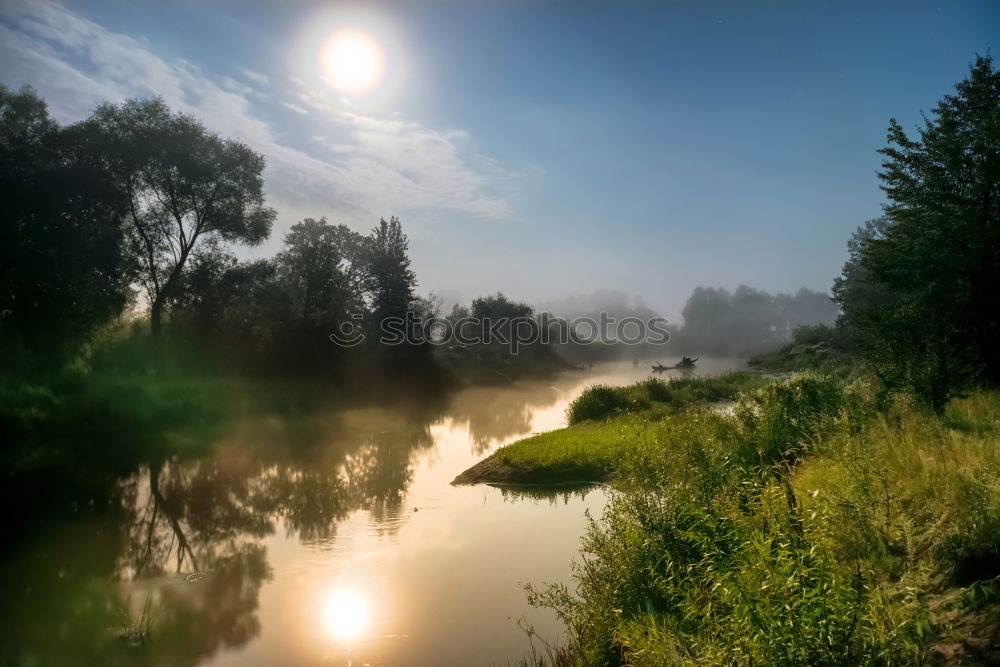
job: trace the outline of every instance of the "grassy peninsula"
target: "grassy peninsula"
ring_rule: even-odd
[[[455,478],[454,484],[490,483],[507,485],[568,484],[608,481],[626,457],[635,454],[635,445],[650,423],[671,419],[691,409],[712,408],[734,400],[742,391],[761,386],[768,381],[755,374],[739,372],[712,378],[683,378],[668,382],[653,378],[625,387],[594,385],[585,390],[570,406],[567,416],[569,426],[521,440],[504,447]]]

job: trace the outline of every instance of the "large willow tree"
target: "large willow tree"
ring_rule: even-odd
[[[191,116],[173,112],[158,98],[143,100],[131,100],[119,105],[105,104],[99,107],[85,124],[97,151],[106,157],[108,168],[126,195],[127,207],[127,237],[136,268],[136,279],[144,289],[149,302],[151,329],[155,337],[161,333],[163,312],[179,287],[186,266],[194,255],[225,243],[259,244],[268,237],[276,213],[264,205],[262,172],[265,158],[237,140],[221,138]]]

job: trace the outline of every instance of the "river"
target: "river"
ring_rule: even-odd
[[[601,487],[543,495],[482,486],[452,487],[451,479],[504,443],[564,425],[568,403],[590,383],[625,384],[649,377],[648,365],[601,363],[585,371],[567,371],[554,378],[462,390],[433,410],[398,404],[281,419],[266,417],[241,419],[213,442],[211,457],[170,457],[112,474],[95,483],[95,495],[110,500],[110,509],[74,508],[8,551],[0,571],[15,620],[2,630],[4,664],[196,664],[225,666],[316,665],[483,665],[511,663],[529,652],[528,636],[511,619],[518,616],[548,642],[558,643],[562,629],[551,611],[528,607],[521,582],[567,581],[589,513],[599,517],[606,499]],[[743,365],[737,360],[701,360],[696,374],[714,374]]]

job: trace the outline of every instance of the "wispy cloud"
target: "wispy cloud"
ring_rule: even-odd
[[[265,74],[246,68],[239,68],[244,77],[260,85],[268,85],[270,79]]]
[[[501,219],[510,213],[506,200],[495,191],[504,174],[498,166],[467,151],[468,136],[462,131],[436,131],[413,121],[389,120],[347,112],[292,81],[280,86],[261,73],[239,67],[240,80],[207,72],[196,64],[161,57],[148,42],[110,30],[48,0],[20,0],[0,8],[0,78],[6,85],[32,84],[47,101],[54,116],[65,123],[83,118],[99,102],[159,94],[172,108],[194,114],[222,135],[238,137],[268,157],[266,180],[269,197],[286,223],[304,215],[329,215],[367,226],[378,216],[409,215],[427,218],[444,209],[486,219]],[[279,105],[303,116],[302,121],[283,124],[272,119]],[[299,102],[278,101],[269,109],[265,100],[281,96]],[[296,125],[315,120],[306,132]],[[263,85],[268,87],[268,96],[261,95]],[[323,114],[308,114],[310,108]]]
[[[303,107],[292,103],[285,102],[281,102],[282,106],[291,110],[301,115],[306,115],[310,112]]]

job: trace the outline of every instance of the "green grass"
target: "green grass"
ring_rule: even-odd
[[[777,350],[757,355],[749,360],[749,367],[777,373],[810,372],[819,372],[844,378],[848,378],[857,372],[857,362],[852,350],[849,336],[840,328],[821,325],[799,327],[794,331],[792,341]]]
[[[631,446],[634,429],[641,421],[635,418],[624,417],[612,422],[588,423],[540,434],[514,443],[499,450],[496,455],[500,461],[514,465],[555,466],[569,461],[602,469],[609,469],[620,456],[623,449]]]
[[[741,392],[763,385],[766,381],[756,375],[742,372],[733,372],[710,378],[679,378],[667,382],[654,377],[626,387],[615,387],[604,385],[594,385],[585,390],[570,406],[567,414],[570,425],[590,420],[603,420],[631,413],[653,411],[653,416],[676,412],[697,405],[733,400]]]
[[[555,609],[566,624],[570,665],[862,665],[921,664],[932,660],[941,646],[968,663],[990,664],[1000,637],[1000,392],[981,392],[951,403],[941,417],[900,397],[877,411],[872,388],[862,380],[847,383],[824,376],[802,376],[742,393],[730,415],[698,409],[652,420],[638,413],[600,423],[586,422],[542,441],[515,443],[505,455],[517,463],[554,465],[573,454],[616,469],[604,516],[592,520],[570,585],[528,587],[531,602]],[[590,441],[574,446],[572,434],[589,434]]]
[[[624,387],[593,386],[584,391],[568,408],[569,427],[540,434],[505,446],[470,471],[471,475],[455,480],[464,483],[493,482],[497,483],[552,484],[607,481],[627,458],[635,459],[642,443],[647,442],[651,424],[660,422],[682,425],[712,418],[711,405],[737,398],[741,391],[751,391],[765,386],[771,382],[749,373],[730,373],[718,377],[681,379],[668,382],[652,379]],[[678,418],[685,411],[704,413],[701,417]]]
[[[139,648],[150,640],[156,620],[157,611],[154,607],[152,597],[148,596],[144,603],[138,618],[133,618],[126,607],[120,610],[121,624],[119,635],[120,640],[131,648]]]

